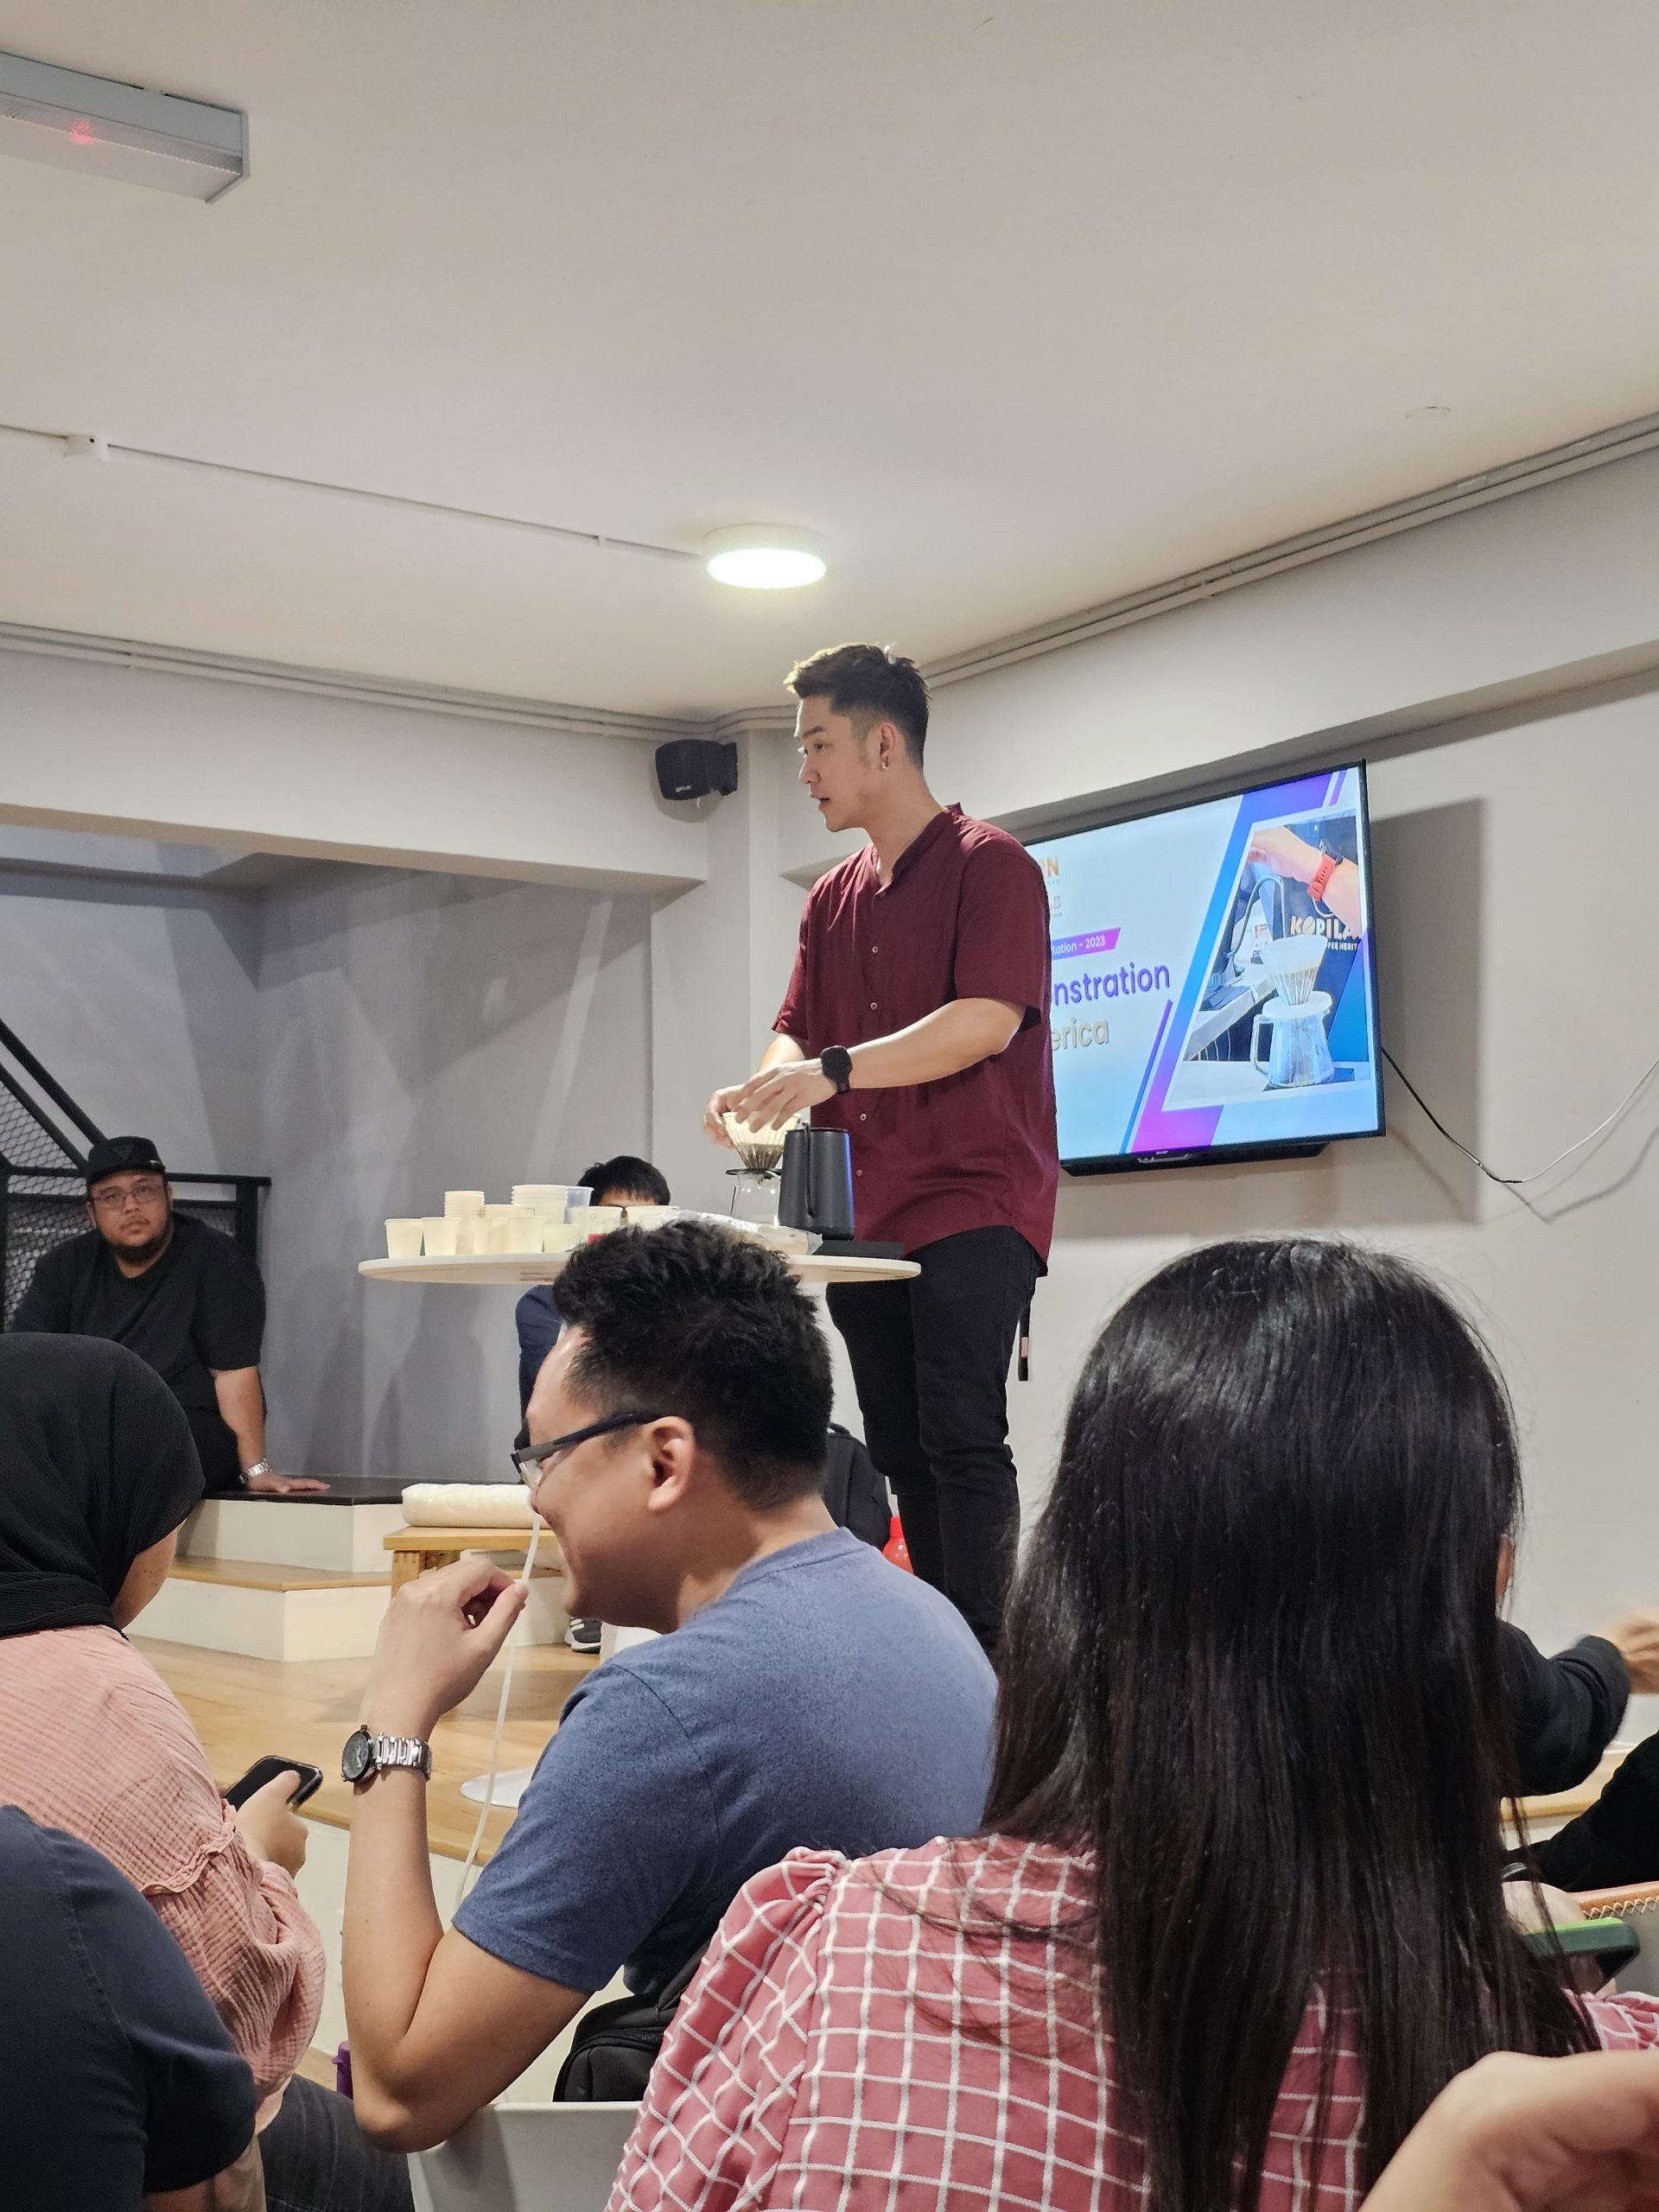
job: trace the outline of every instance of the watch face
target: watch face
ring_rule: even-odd
[[[365,1729],[359,1727],[347,1740],[343,1750],[341,1765],[342,1777],[349,1784],[359,1782],[372,1771],[375,1764],[370,1737]]]

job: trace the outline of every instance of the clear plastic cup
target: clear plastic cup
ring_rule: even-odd
[[[423,1217],[423,1224],[424,1251],[427,1256],[454,1256],[457,1250],[459,1223],[454,1217],[445,1216],[435,1217]]]
[[[421,1256],[423,1227],[422,1217],[391,1217],[385,1222],[388,1257],[396,1260],[412,1260]]]
[[[590,1205],[594,1194],[591,1186],[569,1186],[564,1217],[567,1222],[575,1222],[578,1212]]]

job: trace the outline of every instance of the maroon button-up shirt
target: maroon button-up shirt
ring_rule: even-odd
[[[811,1058],[830,1046],[851,1046],[899,1030],[956,999],[991,997],[1023,1007],[1024,1022],[1005,1052],[941,1081],[900,1088],[853,1090],[814,1109],[817,1125],[846,1128],[852,1136],[856,1234],[869,1240],[900,1242],[907,1253],[960,1231],[999,1224],[1014,1228],[1046,1262],[1051,1241],[1058,1170],[1048,1015],[1050,975],[1047,899],[1040,869],[1014,837],[950,806],[933,819],[899,859],[884,888],[874,846],[843,861],[816,884],[805,904],[793,977],[773,1028],[794,1039]]]

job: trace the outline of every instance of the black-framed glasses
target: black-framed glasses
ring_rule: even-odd
[[[644,1425],[662,1417],[658,1414],[632,1411],[611,1415],[546,1442],[512,1449],[511,1455],[515,1469],[526,1485],[533,1489],[550,1458],[601,1435],[613,1433],[630,1427]]]

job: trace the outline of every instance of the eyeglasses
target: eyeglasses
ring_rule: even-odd
[[[645,1425],[662,1417],[658,1414],[632,1411],[614,1414],[543,1443],[516,1448],[511,1452],[512,1462],[524,1483],[533,1491],[544,1471],[546,1463],[554,1457],[594,1438],[632,1427]]]
[[[152,1178],[120,1190],[101,1190],[92,1194],[91,1202],[98,1211],[108,1213],[118,1213],[130,1203],[148,1206],[158,1201],[165,1195],[166,1185],[162,1181]]]

